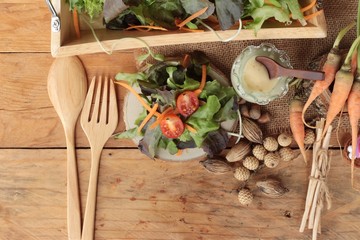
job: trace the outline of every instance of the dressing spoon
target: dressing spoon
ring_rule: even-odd
[[[269,74],[270,79],[273,79],[282,76],[296,77],[297,78],[312,80],[324,80],[324,72],[320,71],[314,71],[302,70],[286,68],[282,66],[272,59],[268,57],[262,56],[257,56],[256,59],[257,61],[265,66]]]

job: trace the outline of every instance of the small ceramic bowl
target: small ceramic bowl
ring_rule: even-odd
[[[351,163],[351,159],[349,153],[349,146],[351,146],[351,139],[348,139],[345,143],[342,153],[343,153],[343,156],[345,159],[349,164]],[[356,168],[360,168],[360,158],[355,158],[354,165]]]
[[[286,52],[277,49],[273,44],[267,43],[263,43],[258,46],[253,46],[253,45],[246,47],[236,59],[233,64],[231,72],[231,80],[232,84],[238,95],[247,101],[261,105],[264,105],[275,99],[279,98],[285,95],[288,91],[288,86],[289,82],[294,78],[291,77],[283,76],[276,78],[276,83],[271,89],[264,91],[259,91],[248,88],[246,83],[244,79],[244,70],[246,65],[249,60],[257,56],[265,56],[271,58],[277,62],[284,67],[289,68],[293,68],[290,63],[290,60]],[[263,65],[262,67],[266,69]]]

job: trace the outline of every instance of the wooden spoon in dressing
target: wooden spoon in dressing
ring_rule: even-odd
[[[257,55],[256,60],[265,66],[268,71],[270,79],[273,79],[282,76],[296,77],[296,78],[312,80],[324,80],[325,74],[324,76],[324,72],[320,71],[312,71],[302,70],[292,69],[286,68],[280,65],[272,59],[264,56],[258,56]]]
[[[78,178],[78,174],[75,151],[75,127],[86,97],[87,89],[87,77],[83,66],[78,57],[67,57],[63,58],[56,58],[49,70],[47,86],[50,99],[62,123],[65,133],[67,149],[67,211],[68,239],[81,239],[81,219],[80,200]]]

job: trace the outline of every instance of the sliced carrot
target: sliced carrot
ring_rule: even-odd
[[[200,95],[200,94],[205,86],[206,82],[207,73],[206,75],[207,69],[207,67],[204,63],[202,66],[202,76],[199,88],[198,89],[194,91],[197,96]]]
[[[310,10],[315,4],[316,4],[317,0],[312,0],[308,5],[300,9],[302,13],[303,12]]]
[[[114,83],[119,85],[125,88],[134,94],[142,105],[143,105],[146,110],[150,112],[152,109],[144,100],[131,86],[126,83],[119,81],[114,81]],[[158,117],[160,114],[159,112],[155,112],[154,115]]]
[[[159,104],[157,103],[155,103],[153,107],[149,113],[144,119],[141,123],[140,126],[139,126],[137,131],[138,131],[139,134],[143,128],[146,124],[154,115],[157,111]]]
[[[166,109],[158,116],[156,121],[150,125],[150,129],[154,129],[156,127],[160,124],[161,120],[165,118],[165,116],[173,111],[173,108],[171,107],[169,107]]]
[[[198,11],[194,13],[190,16],[184,20],[180,23],[176,24],[177,27],[181,28],[187,24],[189,22],[198,17],[207,11],[208,7],[204,7],[206,8],[201,9]]]
[[[322,12],[323,14],[323,9],[322,9],[318,11],[308,15],[304,16],[305,21],[306,20],[309,20],[321,14]]]
[[[75,7],[73,10],[73,22],[75,31],[77,38],[80,38],[81,36],[80,29],[79,20],[77,8]]]
[[[135,26],[131,26],[125,29],[126,30],[136,29],[139,30],[144,29],[155,30],[168,31],[168,29],[158,26],[144,25],[133,25]]]
[[[193,133],[197,133],[197,130],[189,125],[187,124],[185,124],[185,128],[191,132]]]

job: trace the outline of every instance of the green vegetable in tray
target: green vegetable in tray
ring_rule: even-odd
[[[83,12],[89,15],[92,19],[97,17],[100,16],[103,11],[104,0],[66,0],[69,2],[70,8],[71,10],[75,8],[75,7],[79,10],[77,11]]]
[[[241,19],[248,20],[244,27],[250,29],[254,29],[256,34],[263,25],[266,20],[273,18],[279,22],[286,24],[290,23],[294,20],[299,20],[301,24],[305,25],[306,23],[298,0],[200,0],[103,0],[67,0],[70,5],[70,11],[76,7],[79,12],[87,14],[92,19],[103,16],[107,29],[125,29],[131,26],[156,26],[171,30],[178,29],[178,23],[201,10],[206,9],[202,14],[196,15],[195,19],[186,23],[186,26],[190,29],[197,29],[203,26],[209,27],[202,21],[212,16],[217,19],[222,30],[226,30],[232,27]]]

